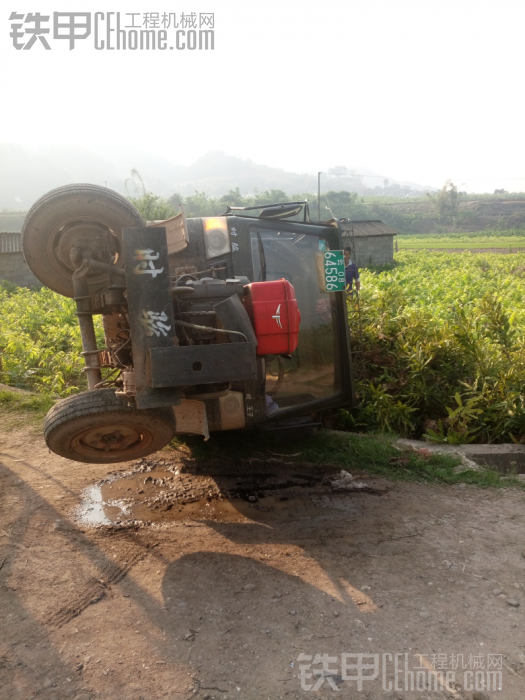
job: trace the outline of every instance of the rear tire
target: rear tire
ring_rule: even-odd
[[[123,258],[121,250],[123,227],[143,227],[144,223],[140,215],[130,202],[113,190],[90,184],[74,184],[52,190],[37,201],[27,214],[22,231],[24,257],[35,276],[45,285],[54,291],[68,297],[74,297],[72,275],[76,266],[70,259],[71,249],[76,248],[83,254],[101,262],[110,262],[117,253],[117,265],[123,267]],[[89,276],[89,282],[95,286],[104,282],[104,276],[99,274]]]
[[[174,414],[171,409],[159,408],[140,410],[128,406],[126,400],[117,396],[113,389],[102,389],[78,394],[67,398],[55,405],[47,414],[44,426],[44,436],[49,449],[61,456],[71,460],[88,463],[114,463],[132,460],[143,457],[163,448],[174,438],[176,426]]]

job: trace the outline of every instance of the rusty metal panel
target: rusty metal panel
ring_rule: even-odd
[[[176,215],[168,219],[159,221],[148,222],[148,227],[164,227],[166,232],[168,251],[168,255],[172,255],[179,252],[187,247],[189,238],[186,218],[184,212],[182,211]]]

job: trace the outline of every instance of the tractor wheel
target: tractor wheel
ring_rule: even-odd
[[[72,249],[77,260],[83,257],[90,257],[101,262],[110,263],[114,261],[116,265],[123,266],[121,247],[123,227],[143,227],[144,223],[138,211],[125,198],[113,191],[103,187],[87,184],[74,184],[54,189],[38,200],[27,214],[22,231],[23,248],[25,259],[35,276],[45,285],[54,291],[68,297],[74,297],[72,275],[78,264],[71,261]],[[95,289],[104,285],[106,274],[94,273],[89,276],[88,281]]]
[[[127,461],[146,456],[166,446],[175,435],[176,423],[172,409],[160,408],[140,410],[128,406],[126,400],[117,396],[113,389],[102,389],[82,393],[69,397],[58,403],[49,411],[45,419],[44,432],[46,443],[53,452],[68,459],[88,463],[113,463]]]

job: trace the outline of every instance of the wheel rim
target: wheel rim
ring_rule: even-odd
[[[136,452],[145,450],[153,441],[153,434],[148,430],[140,426],[125,424],[114,424],[91,428],[80,433],[71,441],[72,450],[79,455],[89,457],[100,456],[119,458],[126,455],[130,460]]]
[[[74,219],[66,220],[62,222],[56,227],[51,232],[47,240],[47,257],[50,265],[57,274],[69,281],[74,270],[75,266],[71,260],[70,255],[72,248],[77,248],[85,251],[90,249],[95,259],[100,257],[100,244],[104,239],[111,242],[113,248],[112,253],[120,254],[120,242],[117,236],[108,223],[99,218],[89,217],[75,217]],[[98,275],[90,275],[90,280],[96,283],[102,276]],[[111,262],[112,254],[109,259],[102,261],[107,263]]]

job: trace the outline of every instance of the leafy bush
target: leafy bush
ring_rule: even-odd
[[[75,313],[75,303],[45,288],[38,291],[22,288],[0,287],[0,381],[15,386],[49,391],[61,396],[66,396],[87,386],[83,371],[84,362],[80,354],[81,348],[80,331]],[[102,343],[101,329],[99,325],[100,339]]]
[[[425,432],[435,439],[450,442],[525,441],[525,255],[471,254],[453,254],[420,251],[399,253],[398,266],[389,272],[362,271],[362,289],[360,297],[362,334],[359,333],[359,313],[355,301],[349,301],[349,313],[355,350],[364,350],[364,364],[357,389],[364,407],[354,414],[355,423],[365,423],[369,428],[395,431],[407,436],[418,436]]]
[[[133,197],[129,197],[129,201],[133,204],[145,222],[149,221],[164,220],[170,218],[178,213],[178,210],[167,200],[150,192],[144,192],[141,196]]]

